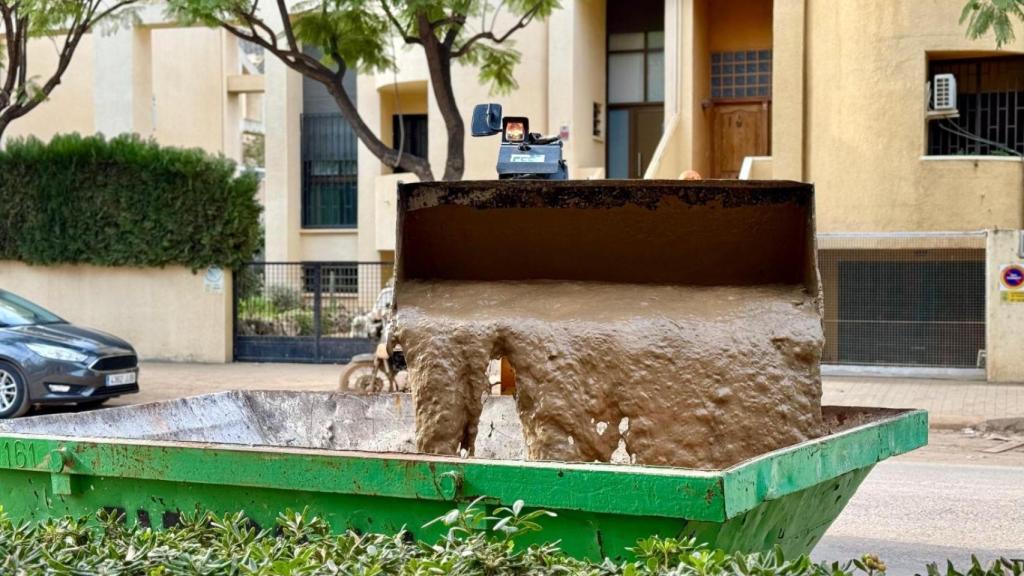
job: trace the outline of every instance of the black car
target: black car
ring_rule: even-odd
[[[0,419],[24,415],[33,404],[99,404],[118,395],[138,392],[138,360],[134,349],[126,341],[102,332],[72,325],[50,312],[12,293],[0,289]]]

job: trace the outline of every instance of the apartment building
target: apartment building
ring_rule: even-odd
[[[794,179],[816,184],[820,258],[826,303],[827,363],[1024,381],[1024,360],[992,358],[1017,314],[993,283],[1001,265],[993,261],[992,230],[1024,229],[1024,45],[1021,40],[998,51],[992,39],[967,40],[959,20],[963,0],[894,1],[740,0],[563,0],[562,9],[517,33],[515,46],[524,55],[516,73],[519,89],[497,98],[478,82],[476,69],[459,66],[453,71],[455,89],[464,116],[479,102],[500,102],[508,114],[529,116],[533,131],[562,134],[571,178],[676,178],[689,169],[707,178]],[[10,135],[62,131],[135,131],[169,144],[196,145],[239,159],[241,134],[256,125],[266,133],[265,261],[290,265],[281,276],[330,300],[351,296],[369,306],[389,277],[387,263],[394,261],[396,182],[416,179],[382,164],[360,144],[324,89],[268,57],[259,77],[243,64],[245,51],[221,31],[174,28],[155,20],[152,24],[110,37],[87,39],[64,84],[42,110],[13,125]],[[429,158],[436,174],[444,172],[445,132],[420,49],[397,46],[398,71],[349,77],[347,87],[368,124],[390,145],[404,134],[404,151]],[[465,178],[494,178],[497,140],[467,138]],[[933,96],[938,87],[956,96],[955,108]],[[127,56],[132,66],[106,66],[107,60]],[[1021,256],[1002,250],[1007,264]]]

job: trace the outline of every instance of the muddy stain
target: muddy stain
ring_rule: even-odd
[[[531,459],[567,461],[618,461],[697,468],[721,468],[774,449],[811,439],[822,433],[819,371],[822,331],[815,301],[799,286],[702,287],[542,281],[512,282],[409,281],[400,285],[397,326],[409,366],[416,410],[418,450],[451,455],[472,450],[487,383],[484,373],[490,360],[504,357],[516,371],[517,403]]]

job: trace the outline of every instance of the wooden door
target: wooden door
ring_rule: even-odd
[[[764,156],[768,154],[769,132],[769,110],[767,102],[729,104],[716,103],[712,110],[713,118],[713,135],[712,178],[720,178],[733,179],[738,177],[744,158],[748,156]]]

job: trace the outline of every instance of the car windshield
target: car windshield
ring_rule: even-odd
[[[64,322],[61,318],[46,310],[12,293],[0,290],[0,327],[18,326],[59,323]]]

